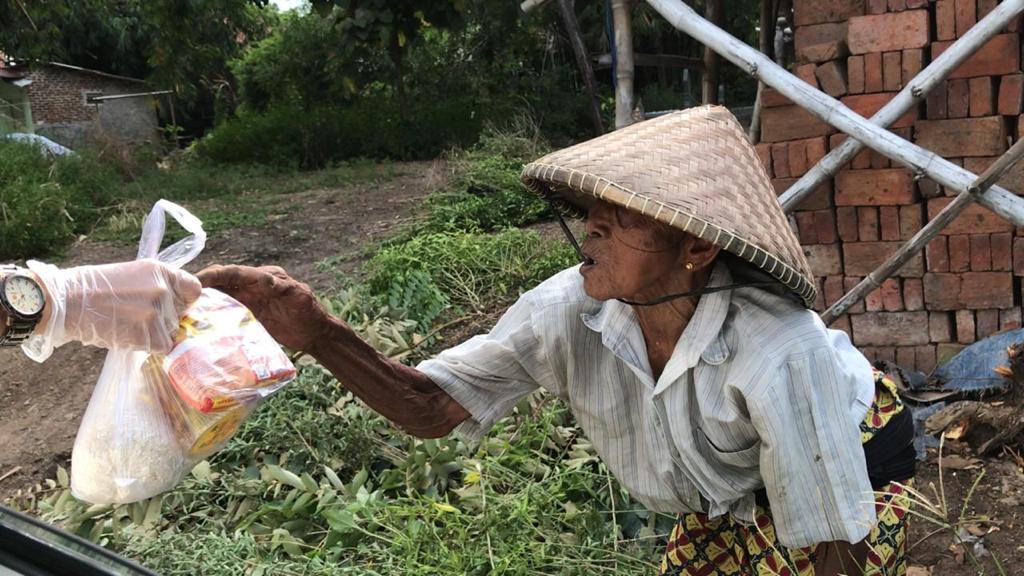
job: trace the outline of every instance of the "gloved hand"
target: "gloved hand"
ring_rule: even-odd
[[[38,361],[46,360],[55,348],[69,341],[76,340],[85,344],[114,349],[131,349],[153,352],[168,352],[173,345],[172,336],[185,309],[200,296],[200,282],[191,274],[154,260],[138,260],[124,263],[62,269],[35,261],[28,262],[28,267],[39,279],[47,293],[48,318],[22,347],[28,355]]]
[[[308,286],[293,279],[281,267],[269,266],[257,268],[242,266],[220,266],[214,265],[201,271],[196,275],[205,287],[217,289],[236,299],[248,308],[273,337],[281,344],[294,350],[308,351],[327,328],[329,316]]]

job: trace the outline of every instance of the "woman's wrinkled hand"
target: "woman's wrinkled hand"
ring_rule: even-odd
[[[279,343],[294,350],[309,351],[326,329],[328,315],[308,286],[291,278],[282,268],[274,266],[258,267],[213,265],[196,274],[204,287],[217,289],[231,296],[250,309],[258,320]]]
[[[154,260],[138,260],[124,263],[59,269],[53,266],[34,262],[29,265],[46,290],[48,310],[46,325],[36,329],[50,350],[70,341],[112,349],[127,349],[166,353],[173,345],[172,337],[186,308],[199,297],[201,290],[200,282],[191,274]]]

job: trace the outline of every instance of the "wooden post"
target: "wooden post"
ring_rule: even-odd
[[[791,49],[793,45],[793,32],[791,18],[793,10],[793,0],[777,0],[774,12],[778,34],[778,43],[775,48],[774,57],[774,61],[784,68],[788,67],[794,55]]]
[[[574,0],[557,0],[560,17],[573,50],[579,72],[583,79],[590,103],[589,111],[595,134],[600,135],[604,133],[604,129],[600,111],[600,105],[593,71],[587,51],[583,41],[574,9]]]
[[[759,50],[771,59],[775,26],[772,0],[760,0],[759,31]],[[760,139],[760,119],[762,104],[762,91],[765,83],[759,81],[758,84],[748,137],[753,144],[757,144]]]
[[[704,71],[702,77],[702,104],[719,104],[718,88],[719,84],[719,59],[717,53],[709,46],[704,47]],[[706,0],[705,13],[707,20],[717,25],[721,24],[723,12],[721,0]]]
[[[612,0],[611,4],[613,15],[614,37],[616,60],[615,76],[616,80],[616,108],[615,125],[616,129],[632,124],[632,114],[634,102],[634,94],[633,85],[634,73],[633,50],[630,5],[630,0]]]
[[[680,0],[647,0],[649,4],[669,20],[671,24],[700,42],[713,48],[721,55],[763,81],[818,118],[846,133],[853,139],[869,143],[872,149],[910,168],[920,177],[927,176],[941,185],[957,190],[965,190],[974,180],[974,174],[940,157],[863,118],[836,100],[798,79],[764,55],[705,20]],[[1018,226],[1024,226],[1024,200],[1002,187],[994,186],[979,196],[979,201],[994,212]],[[1004,0],[992,13],[1024,10],[1024,0]]]
[[[658,86],[662,89],[667,89],[670,87],[668,75],[668,70],[663,63],[659,62],[657,66],[658,80]],[[664,45],[662,32],[660,28],[655,28],[655,34],[654,39],[656,52],[659,54],[664,54]]]
[[[174,104],[173,93],[169,93],[167,94],[170,111],[172,130],[172,138],[174,141],[175,147],[179,147],[179,138],[178,127],[176,123],[176,119],[175,108]]]
[[[927,94],[979,48],[1000,31],[1014,18],[1024,10],[1024,1],[1005,1],[970,29],[966,33],[915,77],[891,100],[871,117],[871,122],[884,128],[901,117],[914,105],[922,100]],[[785,212],[790,212],[808,195],[836,173],[864,148],[864,143],[849,137],[841,145],[830,152],[787,190],[779,199]]]
[[[893,274],[915,254],[919,252],[930,241],[947,225],[951,222],[970,204],[977,200],[980,194],[993,184],[1024,155],[1024,140],[1018,140],[1006,153],[990,165],[988,169],[974,180],[971,185],[946,206],[894,254],[830,307],[822,315],[822,320],[827,325],[834,321],[873,290],[879,287],[883,281]]]

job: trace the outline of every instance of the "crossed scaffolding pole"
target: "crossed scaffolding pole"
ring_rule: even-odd
[[[649,4],[675,27],[694,38],[773,88],[820,119],[851,136],[828,154],[780,197],[783,210],[788,213],[805,197],[832,176],[866,146],[910,168],[918,180],[926,176],[950,190],[959,190],[958,195],[897,251],[822,314],[823,321],[829,325],[891,275],[973,202],[978,202],[1018,226],[1024,226],[1024,199],[995,184],[1012,165],[1024,155],[1024,139],[1020,139],[1010,149],[979,176],[886,130],[887,126],[898,119],[999,31],[1024,10],[1024,0],[1005,0],[916,76],[891,100],[868,121],[840,102],[797,78],[764,55],[703,18],[680,0],[646,0]]]

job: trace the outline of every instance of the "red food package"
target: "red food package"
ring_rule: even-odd
[[[201,296],[186,312],[175,338],[176,345],[162,361],[162,366],[179,397],[192,408],[204,413],[223,410],[253,399],[269,395],[294,378],[297,371],[281,348],[256,320],[248,309],[227,295],[212,289],[204,289]]]

